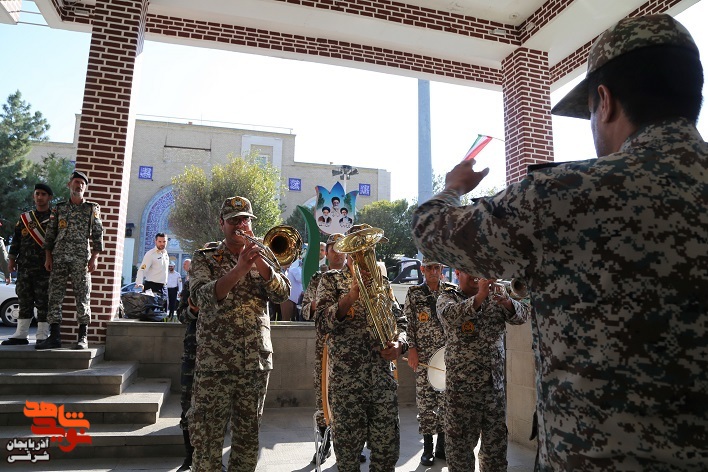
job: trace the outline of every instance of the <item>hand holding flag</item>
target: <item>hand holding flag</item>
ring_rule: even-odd
[[[476,139],[468,151],[462,161],[468,161],[474,159],[482,150],[493,138],[489,136],[478,134]]]

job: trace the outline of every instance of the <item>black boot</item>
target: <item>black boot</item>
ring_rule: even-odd
[[[429,466],[434,464],[433,445],[433,439],[432,434],[424,434],[424,450],[420,461],[421,465]]]
[[[446,461],[445,446],[445,433],[441,431],[437,436],[435,451],[435,457]]]
[[[182,465],[177,470],[177,472],[182,472],[189,471],[192,464],[192,460],[193,456],[194,448],[191,444],[189,432],[188,430],[183,430],[183,435],[186,453],[185,459]]]
[[[79,324],[79,330],[77,343],[74,349],[77,350],[83,350],[88,349],[87,332],[87,324]]]
[[[56,323],[52,323],[50,326],[50,334],[48,338],[41,342],[35,345],[35,350],[42,350],[60,348],[62,347],[62,344],[60,330],[60,324]]]

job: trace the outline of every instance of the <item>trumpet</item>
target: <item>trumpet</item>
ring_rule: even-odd
[[[504,297],[508,294],[512,298],[517,301],[528,297],[528,287],[525,281],[518,278],[514,278],[509,281],[504,281],[504,280],[496,282],[492,285],[493,294],[497,296]]]
[[[282,265],[287,265],[296,260],[301,251],[303,240],[300,234],[294,227],[286,225],[279,225],[270,229],[264,237],[262,242],[257,238],[252,237],[239,230],[238,233],[249,242],[257,245],[260,249],[261,258],[276,271],[282,272]]]

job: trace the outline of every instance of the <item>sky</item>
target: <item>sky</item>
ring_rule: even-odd
[[[138,118],[211,124],[222,122],[224,126],[260,125],[270,130],[296,134],[295,161],[385,169],[391,172],[391,200],[406,198],[411,204],[417,196],[418,116],[418,85],[416,79],[343,67],[147,41],[144,46],[134,104]],[[0,99],[4,104],[8,95],[19,89],[32,109],[41,111],[50,123],[49,137],[51,141],[69,142],[73,140],[75,114],[81,111],[90,35],[26,24],[0,25]],[[431,81],[431,132],[433,172],[441,176],[459,162],[479,134],[495,137],[477,158],[476,168],[490,167],[491,172],[482,184],[483,188],[501,188],[505,185],[503,107],[501,92]],[[555,161],[570,161],[595,157],[589,123],[585,120],[554,116],[553,123]],[[699,47],[706,68],[708,53],[708,33],[701,21],[708,17],[708,1],[701,1],[676,17],[690,30]],[[708,111],[704,107],[698,127],[704,138],[708,137]],[[580,77],[551,94],[553,104],[565,95]],[[44,22],[40,16],[22,13],[22,22]],[[33,3],[25,1],[22,10],[37,11]]]

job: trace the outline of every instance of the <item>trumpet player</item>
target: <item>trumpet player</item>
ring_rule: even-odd
[[[199,311],[197,322],[197,353],[191,406],[187,414],[191,441],[194,448],[192,470],[203,472],[220,471],[225,427],[229,420],[232,436],[228,472],[256,470],[259,445],[258,436],[269,376],[273,366],[269,316],[267,310],[267,302],[280,303],[288,299],[290,288],[288,280],[264,260],[259,246],[242,235],[253,236],[252,225],[253,214],[251,202],[243,197],[237,196],[225,200],[220,210],[219,223],[225,238],[214,247],[197,250],[194,254],[190,273],[190,298]]]
[[[395,319],[397,335],[382,349],[379,339],[367,322],[367,309],[363,301],[361,292],[372,287],[360,287],[354,276],[354,262],[351,254],[341,271],[330,270],[322,275],[317,292],[317,316],[322,318],[325,330],[329,335],[329,397],[333,418],[334,447],[337,458],[337,467],[340,472],[355,472],[360,470],[360,453],[366,441],[371,452],[369,471],[393,472],[400,453],[400,438],[397,396],[397,382],[394,376],[394,361],[407,350],[406,331],[406,320],[391,291],[387,280],[383,277],[383,287],[378,288],[388,294],[386,301],[389,316]],[[378,270],[375,264],[367,269],[359,267],[363,280],[370,279],[371,272]],[[355,225],[346,233],[350,235],[368,227],[368,225]]]
[[[409,325],[407,334],[409,343],[408,364],[416,372],[416,402],[418,411],[419,433],[424,437],[424,448],[420,463],[425,466],[433,465],[435,458],[445,459],[445,439],[443,419],[444,409],[444,393],[434,389],[428,380],[428,369],[418,365],[420,361],[429,364],[432,356],[445,345],[444,332],[436,311],[437,299],[442,290],[454,288],[453,284],[441,281],[442,267],[440,263],[424,256],[421,269],[425,279],[423,283],[409,288],[404,306],[404,313]],[[437,433],[437,441],[433,453],[433,437]]]
[[[437,300],[437,311],[447,339],[445,355],[446,375],[445,406],[445,432],[447,464],[450,472],[461,472],[475,470],[474,449],[481,435],[479,456],[481,472],[505,472],[507,468],[507,443],[505,377],[505,349],[504,345],[505,323],[519,325],[528,321],[530,316],[530,305],[509,298],[502,286],[495,286],[495,281],[456,270],[460,287],[446,288]]]

